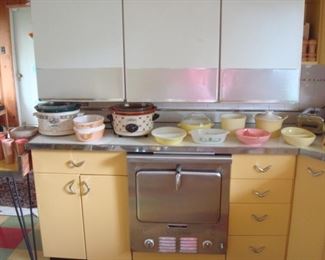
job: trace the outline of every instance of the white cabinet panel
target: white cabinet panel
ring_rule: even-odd
[[[300,66],[303,28],[304,6],[304,0],[224,0],[222,8],[222,50],[221,65],[223,69],[233,68],[240,69],[272,69],[276,68],[281,69],[295,69]]]
[[[299,98],[299,86],[304,10],[304,0],[224,0],[222,7],[221,67],[220,90],[220,101],[251,102],[298,102]]]
[[[131,101],[142,101],[146,100],[155,101],[215,101],[217,96],[219,56],[220,0],[193,0],[189,1],[179,0],[172,1],[152,0],[124,0],[125,22],[125,54],[127,99]]]
[[[42,0],[32,0],[32,14],[36,63],[38,70],[39,92],[40,99],[67,99],[71,98],[80,99],[94,99],[111,100],[123,100],[124,96],[123,77],[123,65],[122,0],[66,0],[62,1]],[[107,73],[102,73],[105,69]]]

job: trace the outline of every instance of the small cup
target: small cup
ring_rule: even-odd
[[[20,138],[22,139],[16,139],[15,142],[15,147],[17,155],[21,155],[25,153],[26,149],[25,148],[25,143],[26,145],[28,143],[28,139],[24,138]]]
[[[15,162],[14,144],[14,139],[5,139],[1,140],[1,143],[4,154],[5,163],[7,164],[11,164]]]

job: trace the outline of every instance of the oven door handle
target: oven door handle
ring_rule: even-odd
[[[182,176],[180,172],[178,172],[178,174],[177,172],[175,176],[176,186],[176,191],[179,191],[181,186],[181,178]]]

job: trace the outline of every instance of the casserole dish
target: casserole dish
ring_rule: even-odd
[[[74,129],[77,139],[80,141],[86,142],[87,141],[92,141],[97,140],[103,137],[105,126],[106,125],[102,124],[100,126],[92,128],[80,128],[74,127]]]
[[[48,102],[50,103],[39,104],[33,108],[37,111],[33,114],[38,118],[39,130],[40,134],[44,135],[55,136],[69,135],[74,133],[73,126],[73,120],[76,116],[80,115],[80,106],[81,105],[77,104],[58,102]]]
[[[194,142],[196,143],[205,144],[216,144],[223,143],[229,133],[229,131],[221,129],[196,129],[191,131],[190,132],[190,133]]]
[[[103,124],[104,122],[104,117],[100,115],[91,114],[88,115],[84,115],[76,117],[73,120],[74,126],[79,129],[84,128],[94,128],[99,126]]]
[[[148,135],[154,126],[153,121],[157,119],[160,116],[154,112],[156,112],[156,108],[153,104],[149,103],[124,103],[122,104],[118,104],[110,107],[111,113],[108,117],[112,124],[115,133],[120,136],[143,136]]]
[[[201,113],[194,113],[184,118],[178,125],[178,127],[182,128],[188,132],[195,129],[203,129],[210,128],[214,125],[213,124],[209,118],[205,115]]]
[[[267,131],[271,133],[271,137],[279,137],[281,132],[280,133],[282,126],[283,122],[289,117],[287,115],[283,115],[278,113],[274,113],[273,111],[266,111],[268,112],[256,114],[255,116],[256,128],[262,129]]]

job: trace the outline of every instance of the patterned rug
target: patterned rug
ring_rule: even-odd
[[[19,223],[17,217],[11,216],[6,216],[0,215],[0,260],[29,260],[28,251],[26,250],[26,246],[23,237],[22,233],[19,227]],[[36,239],[36,243],[38,258],[40,260],[49,260],[49,258],[45,258],[42,256],[41,247],[40,235],[38,222],[38,218],[36,216],[34,219]],[[25,215],[25,222],[29,232],[28,232],[30,240],[32,244],[32,234],[30,226],[30,217]]]

